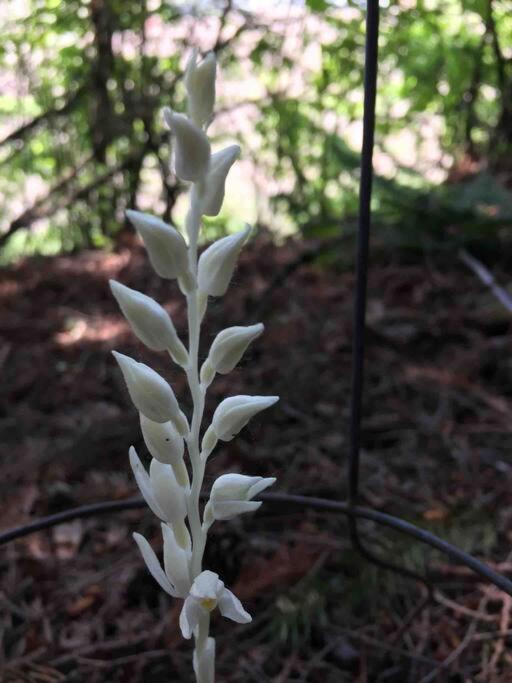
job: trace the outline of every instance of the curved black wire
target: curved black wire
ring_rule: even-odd
[[[441,552],[454,561],[467,567],[508,594],[512,596],[512,581],[497,572],[484,563],[432,533],[420,528],[409,522],[382,512],[343,502],[314,497],[281,493],[262,493],[258,497],[269,503],[295,506],[339,513],[350,517],[365,519],[394,530],[413,538]],[[77,519],[103,514],[144,508],[146,504],[142,498],[133,498],[125,500],[97,503],[82,506],[44,517],[24,525],[0,533],[0,546],[35,532],[50,528],[59,524]]]
[[[364,90],[363,136],[362,143],[356,264],[356,283],[354,299],[353,324],[353,350],[350,415],[350,440],[348,466],[348,503],[353,508],[359,501],[359,482],[362,402],[364,371],[365,329],[369,243],[371,218],[371,203],[373,172],[372,162],[374,142],[375,120],[375,107],[377,88],[378,45],[379,25],[379,0],[368,0],[366,19]],[[349,520],[349,532],[353,547],[370,562],[382,568],[421,582],[426,586],[429,596],[433,596],[433,588],[429,579],[413,571],[384,559],[375,554],[365,546],[359,534],[356,515],[350,515]]]

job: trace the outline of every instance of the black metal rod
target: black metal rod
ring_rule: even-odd
[[[351,507],[357,505],[359,498],[360,455],[362,402],[364,376],[365,328],[370,230],[371,224],[371,204],[373,173],[373,156],[375,121],[375,110],[377,87],[379,12],[379,0],[368,0],[366,19],[364,90],[363,132],[360,177],[355,288],[353,318],[353,345],[350,414],[348,474],[348,502]],[[377,556],[364,545],[360,537],[357,524],[357,515],[349,517],[349,533],[354,548],[369,561],[384,569],[396,572],[408,578],[422,582],[432,597],[433,589],[428,578]]]
[[[364,373],[365,331],[368,261],[371,214],[371,202],[373,171],[372,163],[374,139],[378,49],[379,13],[379,0],[368,0],[366,22],[363,133],[360,178],[356,265],[356,275],[353,317],[353,345],[350,412],[349,479],[348,502],[355,505],[358,499],[362,400]]]
[[[467,567],[508,594],[512,596],[512,581],[495,571],[484,563],[432,533],[394,516],[378,511],[359,506],[352,506],[347,502],[333,501],[321,498],[283,493],[263,493],[258,497],[271,504],[282,504],[339,513],[350,517],[365,519],[389,528],[421,542],[441,552],[455,562]],[[0,533],[0,545],[72,520],[90,517],[101,514],[119,512],[144,508],[146,504],[142,498],[132,498],[127,500],[98,503],[82,506],[44,517],[24,525]]]

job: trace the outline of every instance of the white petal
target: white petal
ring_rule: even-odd
[[[189,595],[185,600],[183,606],[180,616],[179,622],[183,637],[186,639],[190,639],[194,630],[197,626],[201,615],[203,611],[197,600],[193,596]]]
[[[177,597],[177,593],[169,581],[160,564],[153,550],[145,537],[137,533],[133,533],[133,537],[137,544],[148,569],[150,573],[164,591],[173,597]]]
[[[151,264],[158,275],[163,278],[172,279],[179,277],[190,278],[188,259],[188,247],[182,235],[170,225],[150,214],[132,210],[128,210],[126,214],[131,223],[132,223],[143,240]]]
[[[184,115],[175,113],[166,107],[163,112],[165,121],[171,130],[175,141],[174,147],[175,153],[175,167],[176,175],[181,179],[187,181],[198,181],[207,173],[210,161],[210,143],[204,131]]]
[[[237,259],[244,243],[248,237],[251,230],[249,226],[244,230],[216,241],[201,254],[198,263],[198,285],[200,290],[204,293],[210,296],[221,296],[225,294],[234,271]]]
[[[179,597],[187,597],[191,584],[189,566],[189,554],[179,546],[172,530],[169,525],[161,523],[164,543],[164,564],[165,572],[170,581],[175,587]]]
[[[225,587],[218,601],[219,610],[223,616],[236,622],[237,623],[248,623],[252,621],[252,617],[246,612],[238,598],[230,591]]]
[[[131,398],[137,409],[149,419],[161,423],[171,420],[177,423],[180,418],[180,409],[173,391],[169,384],[156,372],[148,366],[118,352],[112,352],[118,363],[123,374]]]
[[[159,505],[154,494],[150,479],[145,469],[140,460],[134,447],[132,446],[129,450],[129,458],[131,467],[138,486],[146,502],[154,514],[162,520],[167,519],[164,512]]]
[[[240,154],[240,147],[237,145],[232,145],[211,155],[210,169],[205,180],[205,194],[202,201],[202,212],[208,216],[217,216],[221,209],[224,198],[226,177],[231,167]]]
[[[162,463],[155,459],[151,460],[149,476],[153,493],[159,507],[164,513],[165,517],[163,519],[171,523],[183,521],[187,513],[186,499],[188,491],[177,483],[172,467]]]
[[[168,314],[156,301],[142,293],[127,287],[114,280],[109,280],[111,290],[119,305],[123,314],[129,323],[136,336],[149,348],[156,351],[162,351],[173,348],[178,349],[186,363],[187,354],[177,335],[175,328]]]
[[[221,331],[216,337],[210,349],[208,357],[208,361],[216,373],[225,374],[231,371],[239,362],[250,343],[259,336],[263,331],[264,327],[262,323],[249,326],[234,326]]]
[[[216,599],[223,590],[224,585],[217,574],[208,570],[206,570],[199,574],[195,579],[190,590],[191,595],[198,599]]]
[[[211,498],[215,500],[249,500],[248,493],[252,487],[260,481],[262,477],[244,475],[236,473],[227,473],[218,477],[213,484],[211,491]]]
[[[173,464],[182,460],[184,453],[184,442],[183,438],[177,431],[172,421],[164,423],[157,423],[150,420],[141,413],[140,418],[141,429],[147,448],[153,457],[163,463],[168,464]]]
[[[209,53],[199,65],[197,63],[197,51],[194,51],[187,65],[184,81],[187,92],[188,110],[191,117],[198,126],[208,123],[212,116],[215,98],[216,58],[214,53]]]
[[[255,396],[239,395],[225,399],[220,403],[215,412],[212,421],[212,426],[218,439],[225,441],[231,441],[254,415],[276,403],[280,398],[276,396]]]
[[[260,493],[267,488],[271,486],[276,482],[276,478],[272,477],[266,478],[259,478],[259,481],[255,482],[250,488],[248,492],[248,498],[252,499]]]
[[[215,501],[212,506],[213,514],[214,518],[218,520],[228,520],[242,514],[256,511],[262,505],[262,501],[240,501],[237,500],[233,501]]]

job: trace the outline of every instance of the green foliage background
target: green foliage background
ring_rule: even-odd
[[[173,220],[181,187],[168,170],[169,142],[160,124],[159,111],[165,105],[183,109],[180,72],[189,43],[187,31],[191,16],[215,26],[208,48],[216,50],[225,79],[235,81],[249,70],[267,94],[252,101],[258,110],[255,141],[249,149],[270,177],[287,182],[270,197],[273,211],[307,236],[324,236],[353,226],[357,210],[358,155],[349,137],[325,118],[327,113],[348,125],[361,119],[364,48],[364,6],[360,3],[335,4],[324,0],[309,0],[306,11],[291,3],[290,22],[301,11],[303,49],[315,44],[321,51],[321,68],[303,74],[300,98],[281,83],[298,65],[284,49],[288,23],[275,17],[284,3],[262,4],[254,14],[236,3],[99,0],[4,0],[6,19],[0,50],[0,127],[7,132],[0,144],[0,236],[4,261],[31,250],[47,252],[108,245],[122,233],[124,209],[136,205],[146,165],[161,169],[166,219]],[[376,224],[384,236],[401,244],[447,246],[497,234],[512,221],[510,166],[512,146],[512,14],[509,0],[394,0],[383,4],[380,45],[377,147],[389,153],[390,136],[406,127],[416,135],[426,115],[440,119],[442,146],[460,168],[480,169],[478,174],[460,172],[457,183],[434,187],[419,173],[396,165],[395,175],[375,179]],[[177,50],[169,57],[151,56],[144,50],[148,21],[156,17],[172,30]],[[39,177],[47,188],[41,197],[19,208],[16,202],[30,178]],[[114,45],[127,34],[138,48],[128,57]],[[222,220],[213,226],[223,230]]]

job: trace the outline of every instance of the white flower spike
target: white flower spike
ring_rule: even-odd
[[[255,511],[261,506],[263,502],[251,500],[258,494],[275,483],[275,478],[265,478],[257,476],[253,477],[234,473],[228,473],[220,476],[213,484],[208,505],[205,511],[205,521],[228,520],[245,513]]]
[[[182,180],[195,182],[203,179],[208,171],[209,167],[211,150],[209,141],[204,131],[184,115],[175,113],[167,107],[163,112],[165,121],[174,136],[175,144],[175,173]]]
[[[207,295],[216,297],[223,296],[227,290],[234,271],[237,260],[241,250],[251,231],[248,225],[244,230],[216,241],[201,254],[198,264],[198,284],[200,291]]]
[[[218,607],[223,616],[238,623],[250,623],[253,619],[245,610],[236,596],[226,588],[216,573],[206,570],[201,573],[194,581],[189,594],[185,601],[180,617],[180,625],[184,638],[189,639],[198,625],[203,614],[208,614]]]
[[[202,216],[218,216],[224,199],[226,176],[241,152],[238,145],[231,145],[213,154],[205,131],[213,115],[216,65],[215,55],[209,55],[199,64],[195,50],[185,73],[189,118],[165,108],[164,118],[173,135],[175,173],[182,180],[191,182],[190,203],[184,226],[188,241],[175,229],[153,215],[129,210],[127,216],[142,238],[151,264],[158,275],[167,279],[177,279],[180,290],[186,297],[188,328],[188,351],[182,344],[167,312],[151,297],[111,280],[111,289],[135,334],[150,349],[157,352],[168,351],[175,363],[185,371],[193,406],[189,422],[181,410],[172,388],[162,377],[148,366],[118,352],[113,352],[125,379],[131,399],[139,412],[142,434],[151,457],[148,473],[132,446],[128,453],[135,480],[148,506],[161,521],[163,544],[163,567],[147,540],[140,534],[133,535],[150,573],[163,590],[171,596],[184,600],[180,617],[180,627],[185,638],[194,637],[193,667],[197,683],[215,683],[215,641],[209,634],[211,612],[218,607],[223,616],[241,624],[250,622],[251,618],[235,595],[229,591],[216,573],[202,568],[208,530],[215,520],[226,520],[259,508],[258,494],[276,481],[273,477],[254,477],[233,473],[220,475],[212,487],[209,501],[201,515],[200,498],[208,457],[219,440],[230,441],[257,413],[277,402],[277,396],[233,396],[223,400],[217,408],[200,444],[206,392],[216,373],[227,374],[235,368],[251,342],[263,332],[263,324],[229,327],[217,335],[199,371],[200,330],[210,297],[223,296],[227,290],[240,252],[250,233],[250,228],[216,241],[197,257]],[[185,444],[190,466],[184,462]]]
[[[192,55],[187,65],[184,81],[188,97],[188,111],[191,118],[199,127],[209,123],[210,119],[212,118],[215,98],[216,56],[210,52],[200,64],[197,63],[197,50],[193,50]]]
[[[177,364],[184,366],[188,363],[188,353],[179,338],[170,317],[164,309],[150,297],[142,293],[127,287],[114,280],[109,281],[111,290],[119,305],[123,314],[129,323],[136,336],[149,348],[155,351],[169,351]]]

